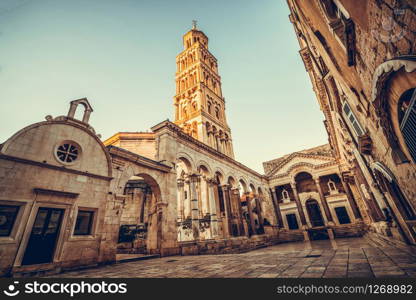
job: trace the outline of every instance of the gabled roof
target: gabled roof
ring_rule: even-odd
[[[285,173],[289,170],[291,166],[302,164],[304,165],[308,165],[311,167],[322,165],[335,162],[335,158],[333,157],[331,149],[329,145],[325,144],[320,146],[292,153],[270,161],[263,163],[266,175],[269,177],[277,175],[279,173]]]

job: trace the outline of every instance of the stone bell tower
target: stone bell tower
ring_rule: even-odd
[[[221,84],[221,78],[218,73],[218,68],[217,59],[208,51],[208,37],[201,31],[196,28],[196,21],[193,21],[193,28],[183,36],[183,41],[184,49],[176,58],[177,69],[176,76],[176,95],[174,96],[175,114],[175,124],[179,126],[188,134],[222,153],[234,158],[234,154],[233,149],[230,129],[227,123],[225,112],[225,101],[222,95]]]

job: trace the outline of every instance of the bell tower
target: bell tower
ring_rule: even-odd
[[[234,155],[231,136],[231,131],[227,123],[225,112],[225,100],[222,95],[221,84],[221,78],[218,73],[218,68],[217,59],[208,51],[208,37],[196,27],[196,21],[193,21],[193,28],[183,36],[183,43],[184,49],[176,58],[177,69],[176,74],[176,95],[174,96],[175,114],[175,124],[182,128],[182,130],[193,137],[217,150],[222,153],[234,158]]]

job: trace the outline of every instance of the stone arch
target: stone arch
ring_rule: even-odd
[[[220,111],[219,106],[215,106],[215,110],[214,108],[215,113],[215,117],[218,119],[220,119]]]
[[[392,157],[396,164],[408,162],[409,153],[403,137],[399,128],[400,127],[397,120],[398,114],[396,102],[398,102],[400,95],[408,89],[416,87],[416,77],[413,72],[416,70],[416,56],[413,56],[393,58],[379,65],[376,69],[373,76],[371,98],[377,116],[380,120],[380,126],[391,148]]]
[[[182,170],[186,172],[184,173],[190,174],[194,173],[196,169],[195,166],[195,164],[191,156],[186,153],[182,152],[179,152],[177,155],[176,161],[177,171],[180,170]]]
[[[212,105],[211,101],[208,100],[207,105],[207,110],[209,114],[212,114]]]
[[[225,179],[224,172],[221,168],[217,167],[215,169],[214,176],[219,178],[220,180],[220,182],[218,182],[222,185],[226,183],[224,181]]]
[[[314,165],[310,163],[301,162],[293,165],[287,170],[287,172],[290,176],[293,182],[294,180],[295,182],[295,177],[300,173],[304,172],[307,173],[312,174],[314,170]]]
[[[213,174],[211,169],[209,165],[206,161],[202,160],[201,160],[196,164],[197,168],[198,173],[199,172],[201,168],[202,167],[206,169],[207,174],[205,174],[203,175],[210,176]]]
[[[233,189],[238,187],[237,181],[235,179],[232,175],[228,175],[227,178],[228,178],[227,180],[228,186],[229,184],[232,189]]]
[[[149,219],[147,243],[147,251],[151,253],[160,253],[163,231],[162,229],[163,213],[158,204],[163,202],[162,197],[160,186],[156,179],[152,176],[147,173],[138,172],[135,176],[141,177],[151,188],[152,193],[154,197],[151,197]]]
[[[385,165],[380,162],[374,162],[370,166],[383,192],[389,195],[388,199],[390,199],[394,202],[388,205],[391,210],[393,204],[393,209],[396,216],[401,215],[404,220],[404,225],[402,222],[401,226],[405,233],[408,232],[406,221],[411,220],[416,220],[416,210],[412,204],[407,198],[402,191],[393,173]],[[407,237],[411,240],[416,241],[416,235],[410,230],[412,234]]]
[[[90,116],[90,115],[93,111],[92,107],[89,102],[87,98],[83,98],[75,100],[74,100],[70,102],[70,108],[68,113],[68,117],[70,118],[74,118],[75,116],[76,111],[79,105],[82,105],[84,108],[84,112],[82,120],[82,122],[87,123],[88,123]]]
[[[313,175],[309,172],[303,171],[299,171],[294,177],[294,181],[296,182],[296,186],[298,193],[309,192],[317,192],[317,190]]]
[[[132,178],[143,180],[151,189],[151,195],[148,199],[148,222],[146,244],[147,253],[159,253],[161,252],[163,236],[163,228],[164,220],[167,216],[163,212],[163,205],[167,200],[163,198],[162,192],[165,188],[164,183],[161,179],[161,175],[159,171],[146,168],[129,162],[124,168],[115,186],[113,186],[113,193],[117,198],[120,195],[124,195],[125,187]]]
[[[256,189],[253,183],[251,181],[249,184],[249,189],[251,193],[256,194]]]
[[[240,194],[249,192],[247,183],[246,183],[247,181],[242,177],[240,177],[238,181],[238,185],[240,189]]]

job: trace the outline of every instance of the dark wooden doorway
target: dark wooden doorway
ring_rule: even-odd
[[[40,207],[37,213],[36,217],[26,249],[25,254],[23,258],[22,265],[26,265],[48,263],[52,261],[55,252],[56,244],[59,235],[64,209]]]
[[[294,230],[299,229],[299,227],[296,216],[295,214],[287,214],[286,216],[289,229]]]
[[[308,213],[309,217],[312,227],[317,227],[324,226],[324,222],[318,202],[315,200],[309,200],[306,202],[306,206]]]

